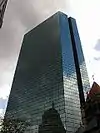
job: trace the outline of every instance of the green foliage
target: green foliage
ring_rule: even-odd
[[[23,121],[25,120],[17,119],[4,119],[2,123],[1,124],[1,132],[0,133],[23,133],[28,126],[30,125],[29,122]]]

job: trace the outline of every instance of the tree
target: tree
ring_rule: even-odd
[[[1,129],[0,133],[23,133],[28,126],[30,125],[29,122],[26,121],[21,119],[8,119],[4,118],[4,120],[1,120]]]
[[[3,117],[1,115],[0,117],[0,132],[1,130],[3,121]]]

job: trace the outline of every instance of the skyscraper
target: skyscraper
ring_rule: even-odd
[[[65,129],[66,129],[67,133],[74,133],[77,129],[81,120],[80,106],[84,105],[85,100],[84,97],[84,93],[89,87],[89,82],[83,54],[76,24],[75,19],[69,18],[61,12],[58,12],[52,16],[42,23],[33,29],[24,36],[23,42],[18,61],[13,81],[11,92],[9,98],[7,109],[5,115],[6,118],[23,119],[31,121],[33,131],[37,131],[39,124],[41,124],[42,116],[46,110],[51,108],[53,102],[56,109],[60,115],[63,124]]]
[[[1,28],[3,23],[3,19],[6,7],[8,0],[0,0],[0,28]]]

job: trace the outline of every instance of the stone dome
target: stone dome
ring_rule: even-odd
[[[47,110],[46,110],[42,116],[42,122],[39,127],[39,133],[66,133],[66,129],[65,131],[63,124],[61,120],[60,115],[56,109],[55,109],[53,105],[52,108],[51,108]]]

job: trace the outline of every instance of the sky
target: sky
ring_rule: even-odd
[[[90,81],[90,85],[92,85],[93,81],[93,76],[91,75],[94,75],[94,79],[100,86],[100,76],[99,72],[100,64],[100,17],[100,10],[99,6],[100,4],[99,0],[48,0],[9,0],[8,3],[4,18],[4,23],[2,29],[0,29],[0,115],[3,115],[5,111],[7,103],[8,98],[10,91],[15,70],[17,61],[23,38],[24,34],[28,31],[33,28],[40,23],[57,11],[59,10],[62,11],[70,16],[74,17],[76,19],[82,45],[89,77]]]

